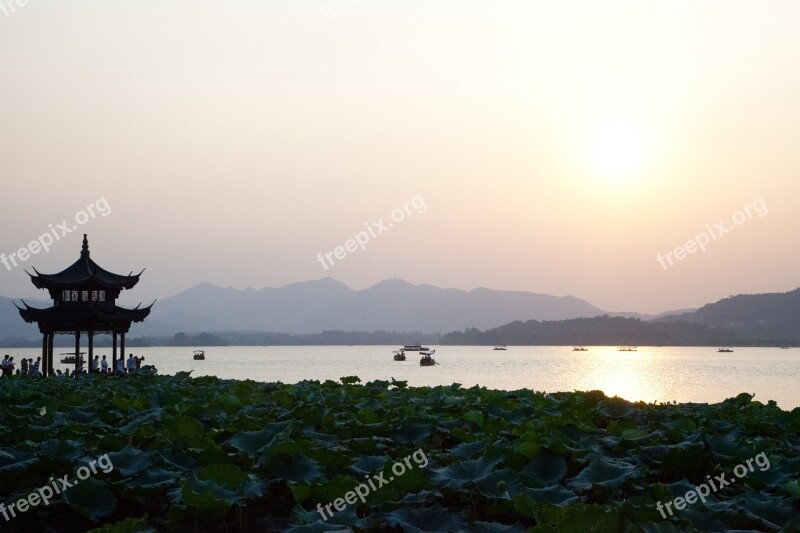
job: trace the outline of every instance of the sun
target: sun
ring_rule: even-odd
[[[614,181],[626,181],[640,175],[646,164],[649,150],[643,132],[631,124],[620,121],[606,123],[598,128],[591,142],[591,157],[594,168],[605,178]]]

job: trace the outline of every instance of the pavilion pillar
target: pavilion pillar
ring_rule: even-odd
[[[80,354],[80,332],[78,329],[75,333],[75,373],[77,377],[80,367],[80,363],[81,359]]]
[[[123,332],[121,333],[120,344],[120,356],[122,360],[123,364],[123,372],[125,372],[125,339],[125,333]]]
[[[47,366],[48,370],[48,375],[54,375],[53,363],[54,339],[55,333],[51,331],[48,335],[48,362]]]
[[[93,341],[94,333],[91,329],[87,332],[88,340],[88,372],[91,374],[95,372],[93,367],[94,361],[94,355],[93,357],[94,352],[93,347],[94,349]]]
[[[41,371],[43,376],[46,377],[48,376],[48,343],[49,333],[43,333],[42,347],[41,366]]]
[[[116,374],[117,347],[117,333],[115,330],[112,334],[112,374]]]

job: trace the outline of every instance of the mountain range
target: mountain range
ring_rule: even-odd
[[[228,332],[231,340],[231,332],[276,333],[305,337],[323,332],[413,332],[424,336],[470,330],[473,340],[503,337],[502,332],[493,330],[503,327],[513,338],[538,343],[536,335],[568,339],[569,335],[563,328],[597,328],[601,323],[573,322],[557,327],[544,323],[601,317],[636,319],[640,323],[661,322],[668,325],[650,325],[643,329],[631,322],[610,321],[603,324],[629,335],[689,342],[737,339],[759,342],[769,339],[791,342],[800,338],[800,289],[785,293],[734,296],[706,305],[697,310],[684,310],[655,315],[631,313],[609,313],[584,300],[571,296],[562,297],[528,292],[495,290],[480,288],[467,291],[412,284],[401,280],[386,280],[366,289],[354,290],[331,277],[259,290],[225,288],[203,283],[158,302],[146,322],[133,325],[130,337],[170,337],[181,331],[190,335]],[[10,341],[27,339],[27,344],[39,338],[36,326],[23,323],[10,299],[0,297],[0,337],[8,347]],[[670,329],[669,323],[686,323],[712,329],[715,333],[706,335],[704,328]],[[48,301],[30,299],[29,304],[42,307],[49,305]],[[459,343],[457,334],[448,341]],[[631,338],[631,344],[646,344]],[[582,342],[565,340],[567,344]],[[325,338],[345,338],[330,335]]]
[[[637,318],[602,316],[555,321],[516,321],[484,331],[474,328],[446,334],[441,339],[441,344],[472,345],[511,344],[526,345],[701,345],[800,346],[800,289],[784,293],[733,296],[707,305],[695,311],[670,314],[646,321]]]
[[[137,328],[137,332],[147,335],[181,331],[185,332],[246,330],[306,334],[330,330],[357,331],[410,331],[426,333],[446,332],[470,326],[485,328],[498,326],[521,317],[549,320],[596,316],[605,312],[585,301],[571,296],[560,297],[528,292],[499,291],[481,288],[468,291],[413,284],[400,280],[386,280],[364,290],[354,290],[330,277],[318,280],[259,290],[223,288],[204,283],[157,303],[147,321]]]

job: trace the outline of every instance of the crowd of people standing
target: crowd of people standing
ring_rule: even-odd
[[[120,375],[137,372],[141,367],[144,360],[144,356],[139,357],[129,354],[128,358],[125,362],[121,356],[116,362],[116,368],[112,369],[106,355],[102,355],[102,359],[97,355],[90,361],[92,373],[97,373],[109,375]],[[40,369],[42,363],[41,357],[37,357],[35,361],[31,358],[22,358],[20,364],[20,368],[17,370],[14,357],[6,354],[0,363],[0,367],[2,370],[2,377],[12,377],[16,375],[20,376],[41,377],[42,373]],[[69,376],[73,377],[77,374],[85,373],[83,359],[80,358],[78,370],[63,372],[59,369],[56,370],[56,376],[63,377]]]
[[[15,373],[19,375],[36,377],[41,376],[40,368],[41,364],[41,357],[37,357],[35,361],[31,358],[26,359],[22,358],[20,365],[20,369],[15,369],[15,365],[14,358],[6,354],[0,365],[3,377],[12,377]]]

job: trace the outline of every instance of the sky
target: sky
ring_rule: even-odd
[[[33,287],[23,269],[52,273],[77,260],[83,233],[88,233],[93,260],[120,274],[147,268],[138,286],[122,301],[135,302],[169,297],[198,283],[257,289],[331,276],[358,290],[388,278],[462,289],[481,287],[578,296],[605,310],[652,313],[698,306],[737,293],[784,292],[800,286],[800,149],[800,3],[793,1],[478,1],[294,0],[191,1],[0,0],[0,253],[0,296],[47,296]]]

